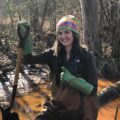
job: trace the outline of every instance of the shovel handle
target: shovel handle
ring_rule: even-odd
[[[18,51],[17,56],[16,67],[14,81],[13,90],[10,104],[10,110],[11,110],[14,104],[15,100],[16,93],[17,91],[17,86],[19,77],[20,67],[21,69],[22,57],[22,53],[23,49],[21,48],[19,48]]]
[[[2,108],[0,108],[0,120],[3,120],[2,115]]]

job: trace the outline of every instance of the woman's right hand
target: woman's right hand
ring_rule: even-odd
[[[32,40],[30,34],[30,25],[26,22],[28,21],[20,21],[18,24],[17,33],[18,31],[18,36],[20,41],[19,42],[19,47],[22,48],[23,48],[23,54],[26,55],[32,52]]]

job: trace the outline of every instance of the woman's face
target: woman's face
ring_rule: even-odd
[[[59,42],[64,46],[67,47],[72,47],[73,39],[73,35],[72,31],[68,30],[62,30],[58,31],[58,36],[57,34]]]

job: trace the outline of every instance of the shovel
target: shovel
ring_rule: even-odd
[[[24,27],[20,26],[20,23],[18,26],[18,32],[17,30],[20,41],[17,55],[16,68],[14,80],[14,82],[12,94],[11,101],[9,107],[5,109],[1,107],[0,108],[0,118],[1,116],[0,120],[19,120],[19,118],[18,113],[12,112],[11,111],[13,107],[14,104],[17,91],[17,87],[19,76],[20,69],[21,65],[22,56],[23,52],[23,42],[22,44],[23,40],[24,40],[26,39],[30,29],[28,28],[30,27],[26,26],[27,29],[25,33],[24,31]],[[22,31],[24,36],[20,35],[22,34]]]
[[[12,114],[11,110],[13,107],[15,100],[17,90],[17,86],[19,77],[19,73],[21,65],[22,52],[22,48],[19,48],[18,51],[17,57],[16,68],[14,80],[14,82],[12,94],[11,101],[9,107],[5,109],[1,107],[0,106],[1,111],[0,112],[1,116],[0,114],[1,118],[0,120],[19,120],[19,118],[18,113],[13,112]]]
[[[26,44],[27,45],[30,38],[29,34],[30,32],[30,28],[29,24],[25,21],[20,21],[18,25],[17,31],[19,38],[20,42],[19,40],[19,46],[17,56],[16,68],[14,82],[12,95],[10,104],[8,108],[4,109],[1,107],[0,108],[1,109],[0,113],[2,118],[0,120],[19,120],[19,118],[18,113],[13,112],[12,114],[11,110],[13,107],[15,100],[17,90],[17,86],[18,82],[20,69],[22,60],[23,50],[24,46],[23,42],[26,41],[27,41]],[[25,52],[28,53],[28,51]],[[32,50],[31,48],[30,50]]]

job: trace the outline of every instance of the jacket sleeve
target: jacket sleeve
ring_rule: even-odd
[[[49,50],[46,50],[38,55],[31,55],[33,54],[24,55],[24,63],[27,64],[48,64],[49,66],[51,59],[51,58],[53,55],[53,53],[51,49],[47,49]]]
[[[92,95],[96,94],[97,92],[98,83],[97,76],[97,70],[96,65],[95,58],[93,54],[93,53],[88,52],[86,59],[86,80],[92,85],[93,85],[94,88],[91,94]]]

